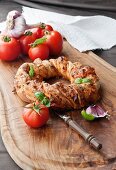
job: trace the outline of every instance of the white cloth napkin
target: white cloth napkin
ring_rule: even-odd
[[[98,16],[87,17],[77,16],[73,16],[55,13],[56,12],[50,12],[42,10],[35,9],[26,7],[23,7],[23,14],[29,24],[34,24],[38,22],[42,22],[49,23],[53,26],[53,28],[57,30],[64,35],[67,40],[71,45],[77,49],[82,52],[84,51],[98,49],[109,49],[113,46],[116,45],[116,20],[108,17],[98,15]]]
[[[98,15],[89,17],[75,16],[66,15],[53,12],[44,11],[44,10],[35,9],[27,7],[22,7],[23,11],[23,14],[26,20],[27,24],[35,24],[40,22],[44,22],[52,25],[54,29],[59,31],[67,40],[73,47],[77,49],[81,52],[89,50],[102,49],[109,49],[113,46],[116,45],[116,20],[108,17]]]

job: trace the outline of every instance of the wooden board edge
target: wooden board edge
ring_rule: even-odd
[[[1,109],[0,124],[0,130],[2,139],[5,147],[7,151],[11,157],[15,162],[18,166],[25,170],[33,170],[34,164],[33,166],[32,161],[30,161],[30,159],[19,150],[16,146],[15,142],[14,142],[12,137],[10,133],[10,131],[7,125],[7,121],[5,115],[5,111],[4,107],[2,94],[0,90],[0,98],[2,102],[0,102],[0,108],[3,108]],[[24,159],[28,160],[29,165],[25,164],[24,165]],[[2,123],[1,118],[2,117],[4,117],[4,121]],[[7,138],[7,142],[8,140],[9,144],[8,146],[6,142],[6,136]],[[14,152],[11,151],[12,146],[14,148]],[[22,161],[23,161],[23,163],[21,163]],[[33,168],[30,168],[31,167]]]
[[[92,51],[89,51],[85,53],[93,57],[100,63],[104,66],[106,67],[115,73],[116,73],[116,68],[110,64],[100,57],[93,52]]]

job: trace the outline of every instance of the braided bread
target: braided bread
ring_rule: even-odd
[[[49,98],[51,102],[51,107],[55,108],[72,109],[70,108],[78,109],[87,105],[90,103],[95,103],[99,98],[99,91],[100,85],[99,80],[95,72],[94,68],[93,68],[89,66],[85,66],[78,62],[73,63],[69,61],[68,60],[67,58],[62,56],[56,59],[44,60],[37,59],[32,63],[25,63],[20,66],[16,74],[14,82],[14,86],[18,95],[23,101],[28,102],[32,102],[36,100],[34,93],[38,91],[43,92],[47,98]],[[57,82],[51,85],[48,83],[43,81],[43,80],[48,79],[52,77],[58,77],[61,76],[65,79],[69,80],[71,84],[66,84],[61,82]],[[76,84],[74,80],[78,78],[87,78],[92,81],[78,84]],[[32,77],[29,76],[29,72],[30,66],[32,66],[34,71],[34,76]]]

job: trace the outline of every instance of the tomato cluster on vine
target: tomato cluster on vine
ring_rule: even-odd
[[[20,56],[20,54],[30,56],[28,57],[32,60],[36,60],[34,59],[39,58],[43,60],[49,58],[49,56],[57,56],[61,53],[63,45],[63,39],[61,34],[57,31],[53,30],[53,29],[51,25],[47,25],[42,23],[36,27],[26,30],[23,35],[16,39],[17,38],[10,37],[6,35],[1,35],[0,38],[0,59],[3,60],[10,61],[14,60]]]

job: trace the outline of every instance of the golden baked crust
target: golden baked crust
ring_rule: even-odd
[[[14,86],[19,97],[24,101],[29,103],[35,101],[36,99],[34,95],[35,92],[40,91],[44,93],[46,97],[50,99],[51,103],[51,107],[58,108],[68,109],[75,108],[73,109],[78,109],[87,105],[90,103],[95,103],[99,98],[99,91],[100,85],[98,77],[95,72],[94,68],[93,68],[89,66],[85,66],[78,62],[73,63],[69,61],[66,57],[62,56],[56,59],[44,60],[37,59],[32,63],[25,63],[20,66],[16,74],[14,82]],[[70,81],[71,84],[68,85],[60,82],[55,83],[51,85],[50,84],[43,81],[44,79],[48,79],[52,77],[58,77],[56,76],[61,76]],[[76,78],[87,78],[92,81],[86,83],[78,84],[74,83]],[[30,66],[34,66],[33,67],[35,73],[33,77],[32,78],[29,76],[29,72]]]

